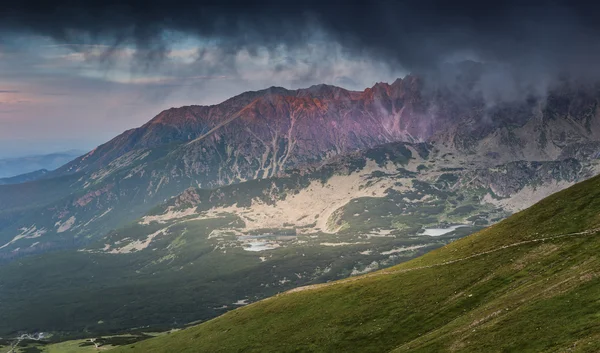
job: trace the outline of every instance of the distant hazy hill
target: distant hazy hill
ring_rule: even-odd
[[[24,182],[33,181],[38,179],[50,172],[46,169],[42,169],[18,175],[12,177],[0,178],[0,185],[4,185],[24,183]]]
[[[64,152],[43,155],[36,155],[13,158],[0,159],[0,178],[4,178],[22,175],[25,174],[44,169],[49,170],[53,170],[69,162],[84,153],[83,151],[72,150]]]

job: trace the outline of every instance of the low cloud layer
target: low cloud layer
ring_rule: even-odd
[[[103,44],[111,48],[133,46],[139,59],[149,63],[163,60],[175,45],[191,35],[206,42],[217,43],[224,52],[237,53],[242,47],[251,53],[261,47],[274,50],[281,45],[291,48],[302,47],[317,36],[340,44],[355,55],[374,55],[411,70],[428,69],[455,57],[471,56],[480,60],[497,62],[550,72],[565,71],[580,73],[595,66],[600,54],[599,24],[595,17],[600,6],[590,1],[523,1],[513,0],[492,2],[427,0],[417,1],[284,1],[264,0],[232,1],[130,0],[126,1],[96,0],[82,1],[62,0],[48,1],[24,0],[0,4],[0,28],[4,33],[25,32],[51,37],[61,43]]]

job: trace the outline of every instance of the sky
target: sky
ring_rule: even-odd
[[[215,104],[244,91],[279,86],[295,89],[324,82],[359,91],[381,81],[390,82],[411,72],[432,73],[443,84],[448,77],[446,64],[467,59],[494,64],[498,70],[486,76],[478,87],[486,97],[510,99],[532,92],[543,94],[558,78],[597,79],[600,72],[596,63],[600,61],[600,25],[595,17],[600,6],[588,1],[453,1],[433,0],[317,1],[249,0],[245,1],[121,0],[56,0],[52,1],[22,0],[0,3],[0,157],[79,149],[88,150],[130,128],[140,126],[164,109],[191,104]]]

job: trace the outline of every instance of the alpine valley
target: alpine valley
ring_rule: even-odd
[[[559,82],[544,95],[491,103],[479,93],[477,83],[485,69],[482,65],[465,62],[453,85],[436,85],[430,76],[409,75],[390,84],[380,83],[359,92],[323,84],[295,91],[277,87],[241,94],[214,106],[189,106],[165,110],[141,127],[126,132],[54,171],[31,175],[23,181],[0,186],[0,337],[15,337],[23,333],[44,332],[50,340],[165,330],[211,319],[231,310],[298,287],[343,279],[400,264],[497,223],[556,192],[596,175],[600,170],[600,85]],[[389,342],[385,348],[427,347],[448,340],[450,336],[417,337],[415,332],[410,340]],[[468,237],[407,264],[425,263],[437,256],[449,260],[453,248],[466,248]],[[511,230],[490,234],[508,220],[478,234],[503,245]],[[398,287],[419,282],[416,276],[392,277]],[[232,318],[235,311],[197,330],[209,330]],[[375,286],[393,279],[366,279]],[[489,306],[479,316],[492,315],[497,308]],[[473,290],[478,300],[487,294],[485,289]],[[238,315],[247,315],[260,304],[254,304]],[[312,300],[309,294],[297,294],[301,300]],[[356,284],[331,287],[341,291]],[[423,335],[436,325],[424,327]],[[289,317],[280,322],[294,323]],[[482,239],[478,246],[487,249]]]

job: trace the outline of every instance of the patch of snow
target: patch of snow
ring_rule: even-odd
[[[390,234],[393,232],[393,229],[377,229],[379,230],[374,230],[368,234],[366,235],[368,239],[373,238],[377,238],[394,237],[394,236]]]
[[[280,247],[280,245],[281,244],[262,241],[254,241],[250,242],[247,242],[244,247],[245,252],[246,251],[259,252],[259,251],[272,250]]]
[[[415,250],[421,248],[429,246],[427,245],[429,244],[426,244],[422,245],[418,245],[406,247],[397,248],[387,251],[382,252],[379,254],[384,255],[389,255],[393,254],[398,253]]]
[[[142,250],[148,247],[154,238],[162,234],[166,234],[167,230],[166,229],[162,229],[158,231],[149,235],[143,240],[137,240],[133,241],[126,245],[122,247],[113,249],[106,252],[114,254],[124,254]]]
[[[31,239],[40,237],[47,232],[44,228],[38,230],[36,226],[37,225],[33,225],[28,228],[26,227],[20,228],[21,232],[21,233],[15,236],[12,240],[5,244],[1,246],[0,245],[0,249],[4,248],[12,244],[21,239]]]
[[[111,208],[110,208],[98,216],[95,216],[82,226],[85,227],[86,227],[91,223],[104,216],[113,210],[112,206]]]
[[[97,217],[100,218],[104,216],[113,210],[112,206],[111,208],[110,208],[104,212],[99,216]]]
[[[353,269],[351,273],[351,276],[363,274],[379,269],[379,264],[377,261],[373,261],[372,263],[366,266],[363,270],[358,270],[355,266]]]
[[[467,227],[467,225],[454,225],[456,226],[452,226],[445,228],[431,228],[425,229],[425,230],[422,234],[424,235],[436,237],[434,236],[440,236],[451,232],[459,228],[463,227]]]
[[[74,224],[76,220],[77,219],[73,216],[72,216],[64,222],[63,223],[59,222],[56,222],[58,223],[54,226],[58,225],[57,233],[61,233],[66,231],[70,229]]]
[[[320,243],[320,245],[325,246],[333,246],[331,247],[342,246],[358,245],[363,244],[370,244],[366,242],[353,242],[355,243],[349,242],[340,242],[336,243],[326,242],[324,243]]]
[[[168,221],[182,218],[196,214],[196,208],[194,207],[182,210],[174,210],[172,206],[169,206],[166,212],[160,215],[144,216],[139,224],[148,225],[152,222],[165,223]]]

